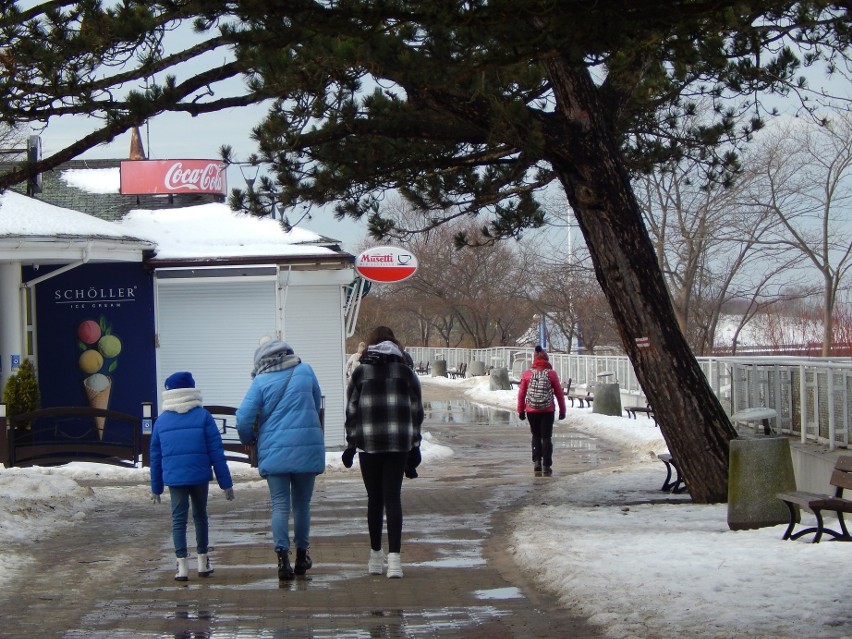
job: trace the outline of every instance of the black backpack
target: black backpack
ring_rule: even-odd
[[[540,410],[549,408],[553,405],[554,393],[549,376],[549,369],[539,369],[534,371],[527,387],[525,402],[529,408]]]

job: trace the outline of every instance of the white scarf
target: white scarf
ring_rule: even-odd
[[[195,388],[177,388],[179,389],[165,390],[163,393],[163,400],[162,411],[173,411],[179,413],[185,413],[192,409],[203,405],[200,391]]]

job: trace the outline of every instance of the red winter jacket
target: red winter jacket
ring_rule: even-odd
[[[543,409],[537,409],[526,407],[526,395],[528,386],[535,370],[544,369],[548,369],[548,374],[554,393],[555,398],[558,404],[560,413],[566,413],[564,394],[558,376],[548,361],[541,359],[535,359],[531,367],[522,374],[519,387],[517,407],[517,413],[526,412],[536,413],[547,412],[554,412],[555,409],[553,403],[549,408]]]

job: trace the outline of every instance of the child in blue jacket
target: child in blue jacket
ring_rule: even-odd
[[[177,564],[176,581],[188,580],[187,526],[189,505],[191,501],[198,556],[198,576],[207,577],[213,572],[208,555],[208,522],[207,505],[209,484],[215,474],[219,487],[224,490],[227,501],[234,500],[233,482],[228,468],[220,433],[212,416],[202,405],[201,394],[195,387],[195,381],[189,372],[182,371],[175,373],[166,379],[162,410],[154,425],[150,449],[150,466],[152,502],[158,504],[165,485],[169,487],[172,513],[172,532]]]

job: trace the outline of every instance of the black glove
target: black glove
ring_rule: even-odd
[[[566,416],[566,414],[564,411],[560,411],[558,416],[558,420],[564,420]]]
[[[341,457],[343,465],[347,468],[351,468],[353,464],[354,457],[356,452],[356,448],[352,447],[344,450]]]
[[[526,414],[524,411],[520,411],[522,412],[519,412],[518,416],[521,421],[524,421],[526,418]]]
[[[413,447],[408,454],[405,470],[405,476],[410,479],[418,477],[416,469],[422,461],[420,449],[419,447]]]

